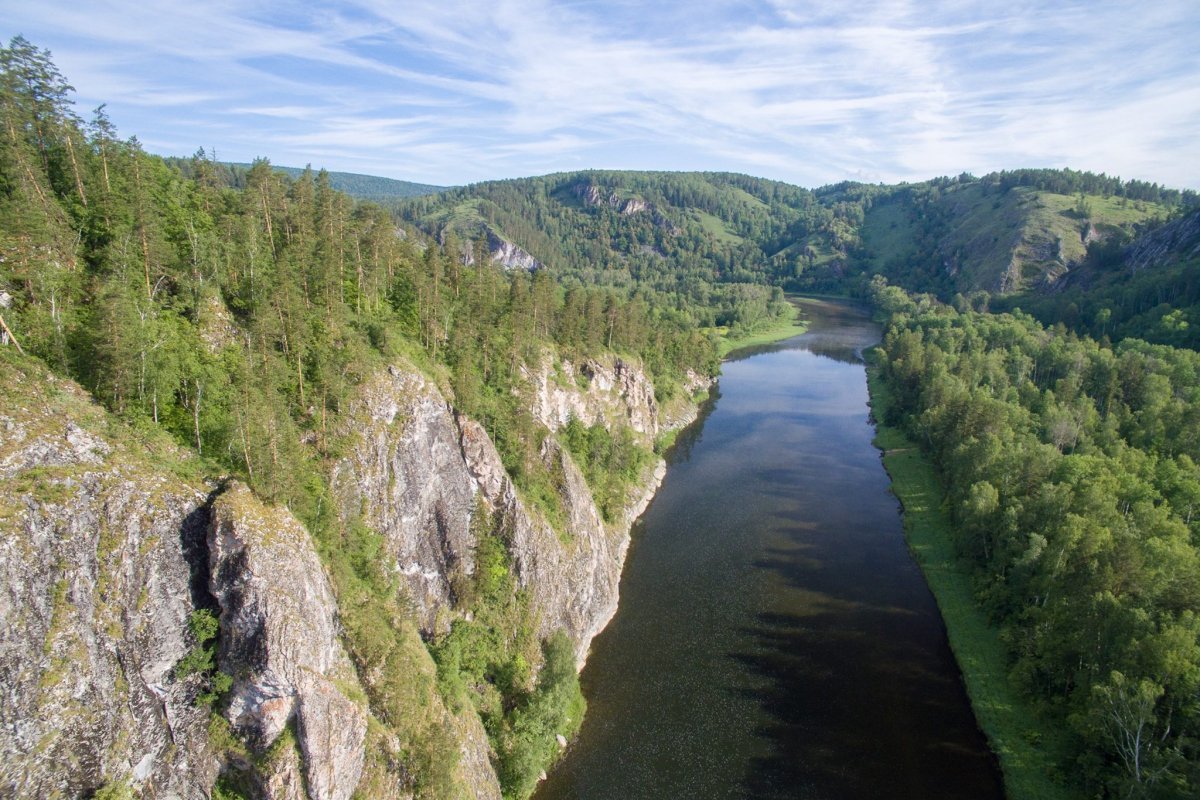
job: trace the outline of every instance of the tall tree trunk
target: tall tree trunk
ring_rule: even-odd
[[[11,341],[12,343],[20,354],[25,355],[25,354],[15,336],[5,322],[2,315],[0,315],[0,330],[2,330],[7,341]]]
[[[194,381],[196,389],[195,401],[193,407],[193,415],[194,431],[197,453],[202,455],[202,443],[200,429],[200,410],[202,394],[202,385],[198,379]]]
[[[69,156],[71,162],[77,189],[79,195],[82,203],[85,207],[88,205],[78,164],[76,159],[72,136],[68,133],[65,137]]]

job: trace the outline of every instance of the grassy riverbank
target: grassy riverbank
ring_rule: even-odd
[[[873,368],[867,368],[870,394],[877,421],[877,443],[892,481],[892,490],[903,504],[906,539],[938,603],[978,721],[1001,763],[1008,800],[1077,800],[1079,795],[1056,780],[1063,751],[1061,733],[1043,722],[1008,682],[1006,653],[997,629],[991,626],[975,602],[970,576],[955,552],[949,515],[943,507],[943,491],[933,466],[902,430],[881,424],[889,398],[887,389]]]
[[[808,324],[799,319],[799,308],[793,304],[793,310],[790,318],[771,325],[760,330],[744,335],[730,338],[728,328],[720,327],[714,329],[721,337],[719,344],[719,354],[723,358],[732,351],[752,346],[766,344],[790,338],[805,332]]]

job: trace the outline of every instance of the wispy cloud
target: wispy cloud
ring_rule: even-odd
[[[456,183],[586,166],[743,170],[809,185],[851,178],[889,181],[1026,166],[1068,166],[1200,187],[1200,152],[1192,142],[1200,122],[1200,6],[1191,0],[1171,0],[1136,8],[1117,2],[911,2],[907,0],[856,3],[786,0],[673,2],[509,0],[413,1],[349,0],[316,8],[303,2],[144,2],[100,0],[90,3],[0,1],[8,30],[51,50],[88,107],[107,100],[114,120],[147,142],[213,146],[237,161],[264,154],[279,163],[309,163],[438,183]]]

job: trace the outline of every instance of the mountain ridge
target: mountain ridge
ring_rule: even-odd
[[[587,170],[473,184],[395,204],[403,220],[441,239],[450,234],[468,240],[481,236],[510,242],[544,265],[581,280],[618,285],[649,282],[658,289],[677,290],[688,273],[714,283],[747,282],[780,285],[793,290],[830,290],[854,275],[880,273],[914,288],[935,290],[944,295],[982,291],[1002,295],[1049,289],[1086,258],[1088,246],[1112,238],[1125,239],[1166,222],[1175,212],[1199,203],[1196,192],[1066,170],[1030,170],[936,178],[917,184],[878,185],[847,182],[811,189],[736,173]]]

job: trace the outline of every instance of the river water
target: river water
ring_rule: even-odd
[[[707,414],[680,437],[659,493],[636,528],[622,580],[619,612],[595,641],[581,680],[590,707],[579,736],[536,794],[536,800],[787,798],[867,799],[1002,798],[999,772],[973,717],[935,602],[905,546],[897,504],[873,444],[861,350],[877,341],[880,333],[864,311],[845,304],[807,300],[801,306],[811,325],[804,335],[727,361]]]

